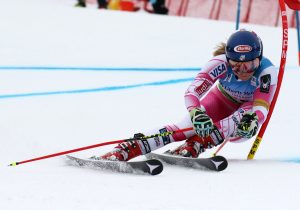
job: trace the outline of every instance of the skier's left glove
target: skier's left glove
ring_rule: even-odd
[[[213,129],[214,129],[214,125],[212,120],[206,113],[205,109],[203,108],[195,108],[190,111],[190,115],[193,126],[194,129],[197,135],[201,137],[207,137],[211,134]]]
[[[258,128],[258,118],[255,112],[245,112],[237,127],[236,134],[236,136],[240,136],[240,137],[249,139],[256,135]]]

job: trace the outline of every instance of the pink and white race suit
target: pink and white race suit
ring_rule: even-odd
[[[267,58],[263,57],[258,68],[250,79],[245,81],[240,80],[236,77],[227,61],[225,54],[213,57],[201,70],[187,89],[184,96],[186,107],[188,111],[194,108],[202,106],[205,108],[207,113],[211,118],[219,130],[223,138],[230,136],[236,128],[244,112],[251,110],[257,114],[259,121],[259,127],[264,122],[267,116],[269,108],[275,92],[277,83],[277,69]],[[183,141],[197,134],[193,130],[182,133],[176,133],[171,136],[153,138],[143,142],[142,149],[147,147],[151,150],[154,150],[174,141]],[[146,133],[148,135],[155,133],[162,133],[168,131],[175,131],[193,126],[188,112],[181,122],[174,124],[167,125],[160,129],[156,129]],[[234,142],[241,142],[248,139],[240,139]],[[142,151],[144,154],[150,151]]]

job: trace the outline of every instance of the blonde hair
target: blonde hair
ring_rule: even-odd
[[[214,51],[213,52],[213,56],[217,56],[223,54],[225,54],[226,43],[222,42],[220,43],[216,46]]]

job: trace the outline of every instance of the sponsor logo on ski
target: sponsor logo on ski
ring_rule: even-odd
[[[153,171],[154,170],[159,167],[161,166],[159,165],[151,165],[148,163],[146,163],[149,168],[151,175]]]
[[[225,161],[217,161],[211,160],[211,161],[215,166],[218,171],[219,169],[218,170],[219,166]]]

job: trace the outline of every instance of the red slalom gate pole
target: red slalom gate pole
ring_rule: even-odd
[[[273,112],[279,93],[282,82],[286,60],[288,44],[288,23],[285,4],[284,0],[279,0],[280,9],[281,13],[282,21],[282,49],[280,66],[279,70],[277,87],[275,92],[274,97],[270,106],[269,112],[266,120],[263,124],[248,154],[247,160],[252,160],[254,157],[261,142],[266,129]]]
[[[133,138],[130,138],[128,139],[117,140],[105,142],[88,146],[78,148],[70,150],[60,152],[47,155],[31,159],[11,163],[9,166],[15,166],[26,163],[36,161],[50,158],[67,154],[76,152],[90,149],[107,145],[116,144],[133,140],[137,140]],[[188,131],[193,130],[192,126],[191,128],[187,128],[179,130],[166,132],[164,133],[151,135],[149,136],[145,136],[138,139],[147,139],[155,137],[159,137],[172,135],[172,134],[184,132]]]

